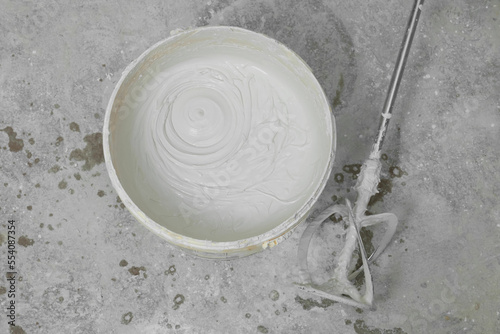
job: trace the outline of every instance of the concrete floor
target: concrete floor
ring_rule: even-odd
[[[296,286],[296,251],[305,223],[286,241],[272,249],[250,257],[229,261],[213,261],[190,257],[149,232],[124,209],[110,183],[103,160],[101,144],[104,111],[110,95],[124,68],[152,44],[167,37],[172,29],[208,25],[235,25],[270,35],[296,51],[309,64],[330,98],[338,127],[338,151],[332,176],[311,217],[336,200],[353,199],[356,170],[348,166],[362,163],[368,154],[412,1],[266,0],[156,1],[148,2],[86,1],[84,6],[74,2],[1,0],[0,41],[0,179],[0,267],[7,271],[7,220],[16,219],[17,257],[16,326],[9,333],[498,333],[500,326],[500,203],[500,31],[500,3],[496,0],[446,0],[426,2],[399,94],[384,149],[382,192],[370,209],[372,213],[393,212],[401,219],[394,241],[373,267],[376,310],[364,311],[300,292]],[[5,275],[0,275],[0,304],[3,311],[8,305],[8,284]],[[8,333],[7,319],[2,311],[0,333]]]

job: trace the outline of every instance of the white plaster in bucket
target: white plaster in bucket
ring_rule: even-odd
[[[104,149],[107,167],[113,184],[124,203],[140,222],[173,244],[189,249],[200,255],[215,257],[231,257],[249,254],[274,244],[304,219],[322,190],[330,173],[335,151],[335,125],[324,93],[308,67],[297,55],[278,42],[263,35],[238,28],[226,27],[210,27],[181,32],[153,46],[127,68],[112,95],[106,114],[104,130]]]

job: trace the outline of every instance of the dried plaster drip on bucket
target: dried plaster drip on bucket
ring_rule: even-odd
[[[305,64],[292,53],[274,41],[263,36],[240,29],[205,29],[175,34],[172,42],[158,47],[142,60],[143,72],[135,72],[134,81],[128,81],[115,99],[120,102],[115,109],[116,117],[110,116],[110,149],[117,175],[130,200],[124,199],[125,204],[133,204],[157,223],[182,237],[219,242],[230,242],[247,239],[268,233],[285,222],[299,222],[317,198],[329,173],[334,150],[334,129],[330,112],[323,92]],[[275,235],[270,234],[259,243],[264,248],[274,245],[287,236],[288,227]],[[127,110],[127,117],[120,117],[120,107]],[[135,212],[139,219],[144,218],[143,214]],[[168,53],[168,57],[160,57],[162,52]]]

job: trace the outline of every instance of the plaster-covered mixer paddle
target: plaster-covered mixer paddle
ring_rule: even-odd
[[[355,188],[357,192],[357,199],[353,208],[346,198],[346,205],[334,205],[327,208],[310,223],[304,232],[299,243],[298,257],[300,268],[300,277],[301,281],[298,285],[300,289],[336,301],[363,308],[371,307],[373,302],[373,285],[369,266],[385,249],[394,235],[398,222],[397,217],[391,213],[385,213],[367,216],[365,214],[370,198],[377,193],[377,189],[380,179],[381,165],[380,161],[381,149],[392,113],[393,107],[418,21],[424,0],[416,0],[408,23],[404,39],[398,56],[381,117],[380,126],[376,140],[368,159],[364,162]],[[309,248],[311,244],[312,237],[322,223],[332,215],[341,216],[345,230],[345,243],[337,258],[332,277],[324,283],[314,283],[311,276],[308,259]],[[382,223],[386,224],[385,233],[376,249],[369,257],[366,253],[365,247],[361,238],[360,229]],[[364,287],[358,288],[353,281],[360,272],[364,273]],[[363,264],[358,268],[355,267],[360,255]],[[338,238],[330,242],[339,242]]]

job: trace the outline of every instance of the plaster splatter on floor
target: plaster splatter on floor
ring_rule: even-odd
[[[267,328],[261,325],[260,324],[257,328],[258,332],[266,334],[269,332]]]
[[[4,131],[8,136],[9,137],[9,141],[8,145],[11,152],[18,152],[22,150],[24,146],[24,143],[22,139],[18,138],[17,137],[17,132],[14,131],[12,127],[8,126],[0,130],[0,131]]]
[[[383,197],[387,194],[392,192],[392,182],[390,179],[382,178],[379,183],[377,188],[379,192],[372,196],[370,200],[368,205],[369,207],[380,201],[383,201]]]
[[[176,270],[176,269],[175,265],[171,265],[167,270],[164,271],[165,275],[171,275],[175,274]]]
[[[341,173],[336,173],[334,177],[334,179],[337,183],[341,184],[339,183],[343,183],[344,179],[344,175]]]
[[[66,189],[67,185],[67,181],[65,181],[64,179],[60,181],[58,185],[58,188],[62,190],[65,189]]]
[[[126,313],[122,316],[121,323],[127,325],[132,321],[133,317],[133,316],[132,312],[127,312],[129,313]]]
[[[391,177],[391,178],[398,177],[396,178],[400,178],[404,175],[406,175],[408,174],[399,167],[397,166],[391,166],[389,169],[389,173]]]
[[[61,167],[60,166],[56,164],[57,165],[55,165],[48,170],[49,173],[56,173],[60,171],[61,169]]]
[[[304,299],[299,296],[295,296],[295,301],[300,304],[301,304],[304,310],[310,310],[315,307],[318,307],[326,309],[328,307],[336,303],[335,301],[329,299],[323,298],[321,298],[321,302],[316,301],[311,298],[307,299]]]
[[[131,272],[129,273],[136,276],[140,274],[140,271],[146,271],[146,268],[143,266],[139,267],[133,266],[127,271]]]
[[[79,161],[85,161],[85,163],[82,167],[82,170],[86,171],[91,170],[94,166],[103,162],[104,161],[104,157],[102,145],[102,133],[99,132],[84,136],[84,141],[86,142],[86,146],[83,150],[81,149],[76,149],[71,152],[69,159]]]
[[[174,300],[174,306],[172,307],[175,311],[176,310],[180,307],[180,305],[184,303],[185,299],[185,298],[182,294],[178,294],[174,297],[173,302]]]
[[[80,132],[80,128],[78,124],[76,122],[72,122],[69,124],[70,130],[71,130],[75,132]]]
[[[25,236],[20,236],[18,240],[18,244],[25,247],[32,246],[34,244],[34,240],[29,238]]]
[[[366,325],[363,320],[356,320],[354,324],[354,329],[357,334],[405,334],[407,333],[400,328],[388,329],[389,330],[375,328],[371,328]]]
[[[277,301],[279,298],[279,292],[275,290],[272,290],[269,295],[269,298],[274,301]]]
[[[60,136],[56,139],[55,146],[60,146],[60,145],[64,140],[64,138]]]
[[[23,329],[22,327],[18,326],[9,326],[10,328],[10,334],[26,334],[26,333]]]
[[[359,172],[360,174],[361,168],[361,164],[353,164],[349,165],[346,165],[342,167],[343,171],[349,174],[351,174],[352,180],[357,179]]]

